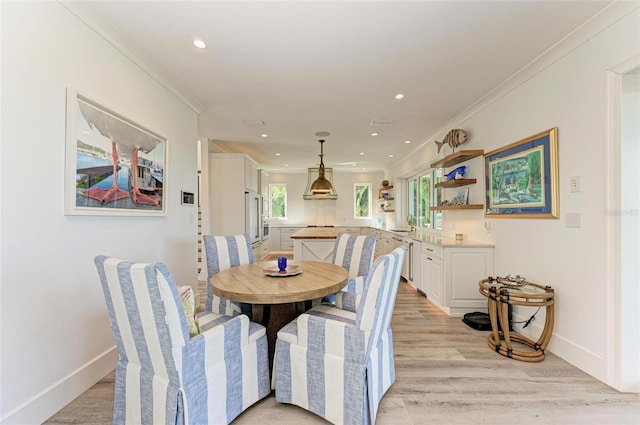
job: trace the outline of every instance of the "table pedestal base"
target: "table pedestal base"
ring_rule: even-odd
[[[268,344],[269,365],[271,371],[273,366],[273,361],[277,336],[279,330],[297,317],[296,303],[285,303],[283,304],[263,305],[263,313],[261,322],[266,328],[266,333]]]

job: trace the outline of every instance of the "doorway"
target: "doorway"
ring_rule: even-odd
[[[640,114],[640,55],[607,72],[608,94],[607,192],[606,206],[607,238],[607,383],[622,392],[640,392],[640,370],[637,366],[637,360],[640,356],[640,287],[638,280],[640,269],[636,259],[640,257],[640,190],[638,183],[640,176],[637,165],[640,161],[640,124],[637,118]]]

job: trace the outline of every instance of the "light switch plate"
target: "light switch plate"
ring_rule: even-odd
[[[578,176],[572,176],[570,179],[570,191],[571,193],[575,193],[580,192],[580,177]]]
[[[581,226],[581,217],[580,213],[566,213],[565,216],[565,226],[567,227],[576,228],[580,228]]]

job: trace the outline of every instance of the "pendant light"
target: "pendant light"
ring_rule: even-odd
[[[331,192],[333,188],[331,184],[325,177],[325,167],[323,161],[323,148],[324,140],[319,140],[321,147],[320,160],[320,164],[318,172],[318,178],[312,183],[311,188],[311,192],[315,195],[325,195]]]
[[[337,200],[337,194],[332,183],[333,170],[330,168],[325,168],[323,159],[324,155],[323,149],[324,139],[319,140],[321,145],[320,160],[319,168],[308,168],[308,182],[307,187],[303,195],[303,199],[308,200]],[[327,132],[319,132],[315,134],[319,137],[324,137],[330,134]]]

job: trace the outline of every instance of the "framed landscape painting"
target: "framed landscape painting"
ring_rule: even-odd
[[[164,190],[167,159],[167,140],[162,137],[71,89],[67,89],[67,121],[65,175],[65,215],[164,215],[166,194]]]
[[[485,204],[485,217],[506,218],[559,218],[558,169],[558,131],[556,127],[490,152],[484,154],[486,199]]]

